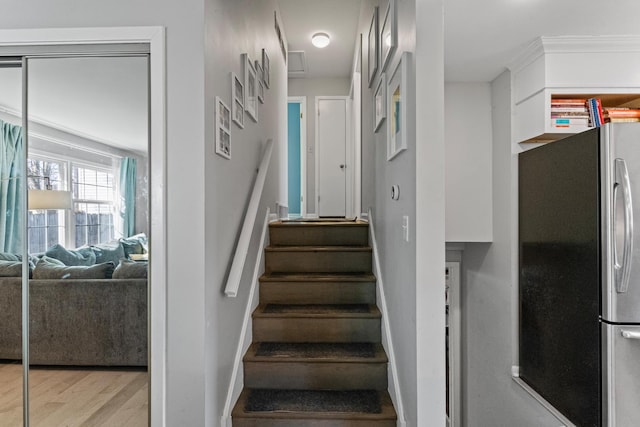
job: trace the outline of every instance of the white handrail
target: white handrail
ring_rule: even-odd
[[[243,270],[247,255],[259,205],[273,148],[273,139],[268,139],[265,150],[259,166],[258,173],[253,189],[247,210],[230,271],[225,288],[225,295],[229,297],[236,297],[240,283]]]

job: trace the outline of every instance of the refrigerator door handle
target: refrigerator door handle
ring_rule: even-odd
[[[631,339],[640,340],[640,331],[631,331],[622,329],[621,332],[622,337],[623,337],[627,339]]]
[[[626,293],[628,289],[631,269],[633,246],[633,212],[630,183],[626,162],[622,159],[618,158],[614,160],[615,168],[614,198],[622,194],[624,206],[624,239],[622,259],[622,265],[618,261],[618,255],[616,250],[614,266],[616,279],[616,289],[618,293]]]

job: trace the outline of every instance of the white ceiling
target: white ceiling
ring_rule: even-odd
[[[138,57],[93,57],[95,58],[33,59],[29,61],[29,115],[31,120],[119,148],[146,153],[148,142],[148,91],[146,58]],[[22,104],[21,87],[21,70],[14,68],[0,68],[0,109],[16,114],[21,117]]]
[[[580,35],[619,35],[640,34],[640,0],[618,0],[614,2],[598,0],[444,0],[445,24],[445,80],[450,81],[491,81],[501,73],[521,49],[539,36]],[[289,50],[305,50],[308,68],[307,77],[348,77],[351,71],[360,5],[361,0],[279,0],[284,29],[289,43]],[[324,50],[314,48],[310,43],[311,34],[318,31],[328,32],[332,37],[332,44]]]
[[[309,78],[326,77],[348,77],[351,73],[352,65],[355,49],[358,22],[360,13],[361,0],[278,0],[284,30],[287,38],[289,51],[304,51],[307,65],[307,73],[303,76]],[[328,47],[321,49],[314,47],[311,43],[311,36],[317,32],[324,32],[330,35],[332,41]]]

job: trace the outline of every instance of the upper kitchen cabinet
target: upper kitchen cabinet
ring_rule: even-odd
[[[640,36],[576,36],[564,37],[542,37],[535,40],[514,60],[510,67],[512,73],[514,110],[514,138],[516,142],[549,142],[583,130],[584,126],[559,127],[552,119],[551,112],[552,100],[562,98],[600,98],[604,107],[623,107],[640,108]]]

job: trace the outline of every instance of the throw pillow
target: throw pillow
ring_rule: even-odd
[[[126,238],[121,238],[120,241],[122,243],[126,257],[132,254],[143,254],[147,252],[147,238],[144,233],[140,233]]]
[[[33,279],[108,279],[112,277],[114,266],[113,262],[102,263],[89,266],[66,266],[58,260],[43,256],[38,262],[33,272]]]
[[[119,241],[111,241],[111,242],[99,244],[91,246],[96,258],[96,263],[112,262],[116,266],[121,258],[125,257],[124,249],[122,245]]]
[[[123,258],[115,269],[113,273],[113,279],[129,279],[142,278],[146,279],[148,275],[148,262],[137,262],[133,261]]]
[[[22,277],[22,262],[20,261],[0,260],[0,277]],[[31,267],[29,271],[31,277]]]
[[[86,266],[96,264],[96,256],[90,247],[82,247],[76,250],[70,250],[65,248],[59,244],[55,244],[45,252],[45,256],[62,261],[66,266]]]
[[[21,256],[20,255],[12,254],[13,253],[0,252],[0,260],[13,261],[19,261],[21,260]]]

